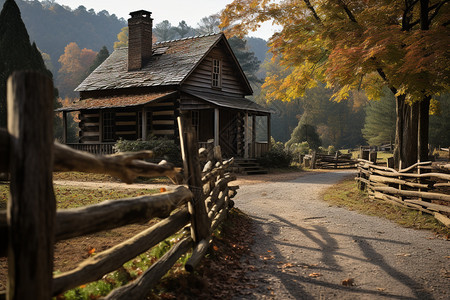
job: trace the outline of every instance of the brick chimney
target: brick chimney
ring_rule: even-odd
[[[138,10],[140,11],[130,12],[131,17],[128,21],[129,32],[128,51],[128,71],[140,70],[152,57],[152,23],[151,12],[143,10]]]

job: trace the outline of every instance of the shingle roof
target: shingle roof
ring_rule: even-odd
[[[174,91],[167,91],[169,92],[157,93],[150,93],[142,95],[131,95],[119,96],[104,98],[89,98],[78,101],[64,107],[54,110],[57,111],[76,111],[81,110],[109,108],[126,107],[144,105],[148,103],[162,98],[178,92]]]
[[[188,38],[179,40],[157,43],[153,45],[154,54],[151,61],[145,66],[141,70],[129,72],[127,68],[128,54],[128,47],[118,48],[93,72],[74,90],[77,91],[89,91],[115,89],[126,88],[159,86],[178,85],[184,80],[203,58],[217,43],[223,36],[223,34],[213,34]]]
[[[247,111],[262,113],[271,113],[271,110],[260,105],[246,98],[242,97],[230,97],[214,95],[202,93],[194,92],[185,92],[188,94],[195,97],[212,104],[221,107],[236,109]]]

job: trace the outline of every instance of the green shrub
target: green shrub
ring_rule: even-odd
[[[161,138],[151,137],[150,139],[145,141],[139,140],[127,140],[119,139],[114,146],[114,150],[117,152],[134,152],[146,150],[150,150],[154,152],[155,157],[159,159],[163,159],[176,165],[181,165],[182,162],[181,157],[181,151],[179,145],[172,140],[165,138]]]
[[[279,142],[273,142],[271,149],[258,159],[259,164],[264,167],[271,168],[286,168],[290,166],[293,157],[291,152],[289,150],[285,150],[283,143]]]

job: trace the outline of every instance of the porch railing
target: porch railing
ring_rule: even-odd
[[[66,145],[76,150],[89,152],[90,153],[100,155],[104,155],[111,154],[115,153],[113,147],[115,143],[98,143],[94,144],[74,143],[68,143]]]
[[[255,158],[261,157],[263,155],[269,150],[269,146],[268,142],[256,142],[255,145]]]

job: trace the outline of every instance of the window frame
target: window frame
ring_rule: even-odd
[[[111,142],[115,141],[115,112],[113,111],[102,111],[102,141],[105,142]],[[109,121],[108,125],[106,123]]]
[[[222,61],[219,59],[213,58],[212,63],[211,83],[212,88],[222,89]]]

